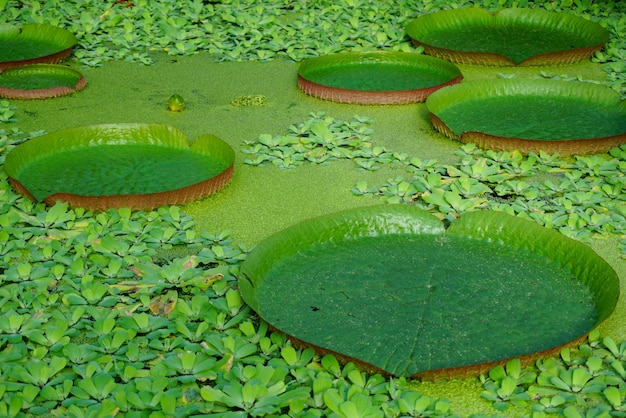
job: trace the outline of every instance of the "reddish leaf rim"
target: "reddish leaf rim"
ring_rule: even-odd
[[[28,65],[12,67],[0,73],[0,97],[10,99],[26,100],[37,99],[44,99],[65,96],[82,90],[87,86],[87,81],[83,75],[78,71],[62,65],[50,64],[33,64]],[[59,86],[42,89],[26,89],[2,87],[2,78],[14,72],[23,72],[21,71],[43,74],[55,72],[77,80],[73,87],[65,86]]]
[[[587,246],[530,220],[522,219],[502,212],[486,211],[474,211],[463,214],[445,230],[438,218],[419,208],[407,205],[392,205],[379,205],[346,210],[305,221],[272,235],[252,250],[241,267],[239,277],[239,287],[243,300],[262,318],[258,303],[258,289],[264,277],[276,262],[295,255],[319,240],[347,239],[384,234],[412,234],[431,235],[450,234],[499,242],[503,244],[527,249],[552,259],[567,268],[579,279],[592,288],[598,312],[595,326],[583,334],[557,346],[531,353],[476,364],[420,371],[406,378],[431,381],[479,376],[497,365],[504,365],[513,358],[519,358],[524,366],[531,364],[538,359],[557,355],[563,348],[576,346],[586,339],[589,333],[612,314],[620,294],[619,279],[611,266]],[[273,329],[285,333],[297,347],[313,347],[319,355],[332,354],[343,362],[353,362],[361,368],[370,372],[390,376],[389,372],[369,362],[304,341],[268,323]],[[554,246],[562,249],[557,252],[553,251]]]
[[[311,58],[301,63],[298,74],[298,87],[306,94],[324,100],[341,103],[364,105],[398,105],[424,102],[429,95],[443,87],[461,82],[463,77],[459,69],[451,64],[437,58],[425,56],[414,53],[379,51],[374,52],[349,52]],[[435,66],[440,67],[441,71],[449,74],[449,80],[441,84],[423,88],[406,90],[377,91],[359,90],[333,87],[318,83],[307,78],[306,71],[317,66],[326,65],[326,66],[339,65],[343,62],[362,62],[371,59],[375,59],[382,62],[400,62],[409,64]]]
[[[144,194],[101,195],[94,196],[62,192],[53,193],[41,200],[46,204],[53,205],[59,201],[67,202],[70,207],[79,207],[96,211],[104,211],[109,209],[126,207],[135,210],[149,210],[166,205],[179,205],[210,196],[226,186],[233,177],[235,154],[233,148],[218,137],[208,134],[199,137],[189,146],[184,134],[178,129],[168,125],[156,124],[126,123],[128,124],[106,124],[85,126],[58,131],[31,139],[12,150],[5,159],[5,168],[11,184],[17,192],[36,202],[37,200],[23,183],[18,180],[20,171],[30,158],[35,159],[53,152],[53,148],[40,145],[48,139],[59,143],[62,147],[76,148],[82,146],[95,146],[105,143],[109,140],[113,142],[131,143],[144,142],[132,137],[138,133],[146,132],[145,141],[149,145],[159,146],[172,143],[177,148],[188,147],[190,152],[215,153],[224,159],[229,166],[218,175],[198,183],[176,189]],[[64,135],[82,138],[77,141],[64,141]],[[161,134],[164,139],[162,143],[155,139],[155,134]],[[117,134],[107,138],[107,133],[112,131]],[[90,141],[94,133],[99,140]]]
[[[566,95],[576,97],[588,98],[592,101],[601,102],[608,107],[622,107],[626,118],[626,108],[616,92],[609,88],[600,84],[537,79],[521,80],[497,79],[499,80],[479,80],[462,83],[442,90],[432,95],[427,99],[426,104],[430,114],[432,124],[435,129],[449,138],[458,140],[464,143],[473,143],[482,148],[498,151],[518,150],[524,154],[544,152],[555,153],[565,156],[582,154],[607,152],[614,147],[626,143],[626,132],[610,136],[593,138],[576,138],[556,140],[547,139],[528,139],[493,135],[482,132],[468,131],[457,134],[437,115],[446,107],[467,99],[473,99],[480,96],[485,97],[504,95],[513,95],[536,92],[546,95]]]
[[[515,8],[503,9],[495,13],[479,8],[462,8],[442,11],[420,16],[409,23],[406,29],[406,33],[416,47],[422,46],[427,54],[456,63],[475,65],[494,66],[546,66],[570,64],[584,60],[603,47],[610,37],[609,32],[600,25],[592,21],[565,13],[559,13],[536,9]],[[432,27],[437,27],[439,19],[443,17],[456,19],[458,23],[464,19],[469,21],[473,19],[480,20],[492,17],[496,19],[509,19],[513,22],[517,19],[523,20],[527,14],[529,22],[533,24],[533,19],[542,18],[552,19],[558,27],[573,25],[579,25],[579,33],[585,33],[589,39],[590,45],[560,51],[540,53],[516,63],[510,58],[498,53],[473,51],[464,51],[445,48],[423,42],[419,38]]]
[[[46,55],[33,57],[20,60],[4,61],[0,61],[0,72],[13,67],[39,63],[50,64],[56,64],[68,58],[77,42],[77,40],[73,34],[65,29],[45,24],[28,24],[20,28],[10,25],[4,25],[3,31],[0,31],[0,40],[2,40],[1,35],[5,34],[10,36],[21,36],[29,38],[35,42],[39,39],[54,40],[58,42],[58,51]]]

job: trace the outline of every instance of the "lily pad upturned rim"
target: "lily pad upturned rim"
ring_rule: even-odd
[[[478,7],[445,10],[420,16],[407,24],[406,32],[415,46],[422,46],[427,54],[458,63],[474,65],[499,66],[546,66],[570,64],[587,59],[595,52],[601,49],[610,37],[610,33],[598,23],[567,13],[558,13],[539,9],[517,8],[502,9],[494,13]],[[492,25],[501,21],[510,24],[522,24],[526,26],[545,27],[551,26],[560,31],[582,35],[588,40],[588,44],[575,47],[566,50],[541,52],[517,62],[510,58],[497,52],[481,51],[468,51],[446,48],[423,41],[425,34],[438,28],[453,29],[470,24]]]
[[[44,55],[28,57],[23,59],[15,60],[4,60],[0,52],[0,72],[12,67],[38,63],[55,64],[60,62],[68,58],[77,42],[75,35],[66,29],[46,24],[25,24],[21,28],[10,24],[4,24],[0,26],[0,44],[9,42],[19,37],[25,38],[33,42],[38,42],[43,41],[47,43],[53,42],[58,46],[54,50]]]
[[[109,195],[84,195],[59,191],[51,194],[40,200],[50,206],[59,201],[67,202],[70,207],[79,207],[96,211],[103,211],[112,208],[128,207],[134,210],[149,210],[165,205],[176,205],[183,204],[206,197],[218,191],[229,183],[233,175],[234,167],[235,153],[231,146],[216,136],[209,134],[201,135],[190,144],[185,135],[177,128],[164,124],[132,123],[99,124],[61,130],[30,139],[10,151],[5,160],[4,167],[10,182],[17,192],[34,201],[38,201],[29,190],[27,185],[20,182],[20,173],[32,162],[63,151],[103,145],[146,145],[176,149],[212,156],[224,162],[225,169],[217,175],[200,182],[176,189],[149,193]]]
[[[466,143],[473,143],[482,148],[500,151],[518,150],[524,154],[541,152],[556,153],[565,156],[580,154],[608,152],[613,147],[626,143],[626,132],[608,136],[592,138],[577,138],[553,140],[549,138],[543,139],[528,139],[494,135],[483,132],[469,131],[455,133],[439,115],[444,109],[457,103],[482,97],[487,98],[508,95],[520,95],[557,96],[581,98],[609,109],[613,108],[626,114],[626,102],[621,101],[618,93],[605,86],[589,82],[578,82],[538,79],[499,79],[495,80],[481,80],[467,81],[436,92],[427,99],[426,104],[431,116],[432,123],[436,130],[448,137]]]
[[[63,65],[53,64],[32,64],[20,66],[12,67],[0,73],[0,97],[10,99],[26,100],[33,99],[44,99],[65,96],[80,91],[85,88],[87,82],[83,74],[76,70]],[[53,87],[45,88],[36,88],[32,89],[27,86],[23,88],[5,87],[2,81],[20,73],[28,73],[40,78],[50,74],[54,74],[65,77],[68,81],[66,84]],[[67,84],[73,84],[73,87],[68,86]]]
[[[300,65],[298,73],[298,87],[306,94],[320,99],[334,102],[365,105],[395,105],[422,102],[433,92],[445,86],[455,84],[461,81],[463,77],[458,67],[446,61],[416,53],[389,51],[371,51],[369,52],[345,52],[306,59]],[[399,63],[415,66],[417,68],[424,67],[437,68],[449,79],[445,83],[417,89],[380,91],[360,90],[328,86],[314,81],[306,72],[316,68],[339,66],[346,63],[366,63],[370,65],[372,61],[380,62]]]
[[[253,248],[242,265],[239,276],[239,288],[244,301],[263,319],[263,312],[259,312],[259,301],[262,296],[260,285],[274,266],[291,257],[297,257],[313,245],[322,242],[380,236],[382,234],[436,236],[444,235],[470,238],[531,251],[556,262],[591,289],[597,310],[596,324],[583,335],[563,344],[537,352],[514,356],[527,366],[538,359],[558,354],[562,348],[576,346],[585,339],[590,331],[612,314],[619,297],[619,279],[611,266],[587,246],[532,221],[512,216],[502,212],[480,211],[464,213],[446,229],[438,218],[421,209],[407,205],[380,205],[346,210],[305,221],[274,234]],[[424,380],[432,380],[474,377],[487,372],[493,367],[506,364],[511,358],[503,358],[483,363],[421,371],[406,377]],[[365,370],[386,375],[391,374],[380,367],[345,353],[339,353],[303,340],[294,335],[287,335],[297,346],[314,348],[320,355],[333,354],[344,362],[352,361]],[[278,331],[284,332],[270,322],[270,326]]]

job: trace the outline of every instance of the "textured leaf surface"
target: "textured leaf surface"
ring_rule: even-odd
[[[427,99],[427,106],[430,112],[438,117],[459,137],[466,132],[478,132],[496,136],[534,140],[567,140],[600,138],[626,134],[626,106],[621,102],[617,93],[602,85],[549,80],[482,80],[463,83],[434,93]]]
[[[0,28],[0,64],[5,62],[29,60],[52,55],[73,47],[76,43],[76,38],[72,33],[64,29],[44,24],[29,24],[19,28],[10,25],[6,25]]]
[[[80,72],[64,66],[58,65],[49,65],[42,64],[36,65],[22,66],[6,70],[0,73],[0,88],[23,89],[45,89],[59,86],[74,87],[82,76]]]
[[[184,134],[172,126],[153,124],[111,124],[89,126],[59,131],[31,139],[10,152],[5,161],[5,169],[8,175],[17,180],[39,201],[55,193],[68,193],[85,196],[100,196],[146,194],[173,190],[202,182],[220,174],[234,163],[234,153],[232,148],[218,138],[211,135],[200,136],[190,147]]]
[[[344,53],[312,58],[303,62],[299,69],[299,75],[310,81],[331,87],[355,90],[385,91],[418,89],[431,87],[448,82],[462,75],[460,71],[454,64],[435,58],[412,53],[392,52],[367,52],[365,53]]]
[[[417,43],[425,46],[427,52],[455,61],[472,63],[471,60],[481,60],[483,64],[500,65],[520,64],[527,60],[531,63],[534,58],[547,54],[556,63],[560,63],[561,55],[569,56],[568,60],[572,62],[589,56],[588,48],[601,47],[609,38],[608,32],[597,23],[568,14],[521,8],[504,9],[495,14],[481,8],[460,8],[420,16],[407,25],[407,34]],[[580,55],[569,53],[580,49]]]
[[[608,316],[615,306],[619,292],[617,275],[603,260],[585,246],[533,223],[501,213],[475,212],[464,215],[446,231],[438,219],[414,207],[390,205],[352,210],[308,221],[274,235],[254,249],[241,267],[240,288],[245,301],[273,326],[301,341],[393,375],[412,376],[428,370],[458,368],[534,353],[565,344],[583,335]]]

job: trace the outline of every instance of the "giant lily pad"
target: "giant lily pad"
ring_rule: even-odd
[[[81,90],[86,86],[86,81],[81,73],[73,69],[61,65],[49,64],[34,64],[10,68],[0,73],[0,97],[14,99],[40,99],[56,97],[68,95]]]
[[[460,82],[462,78],[460,70],[451,63],[435,58],[413,53],[393,52],[384,52],[359,52],[343,53],[312,58],[302,62],[299,68],[298,79],[298,87],[307,94],[322,99],[336,102],[356,104],[406,104],[424,101],[429,94],[444,86]]]
[[[0,28],[0,71],[13,67],[27,64],[40,63],[55,64],[68,57],[76,43],[76,38],[72,33],[62,28],[44,24],[28,24],[20,28],[4,23]]]
[[[616,146],[626,142],[626,105],[612,89],[598,84],[537,79],[527,80],[498,79],[473,81],[446,88],[430,96],[426,102],[434,127],[449,137],[476,144],[483,148],[502,150],[518,149],[523,153],[544,151],[564,155],[582,153],[605,152]]]
[[[113,207],[129,207],[135,209],[148,209],[167,204],[181,204],[210,195],[227,184],[233,175],[234,150],[219,138],[208,134],[198,137],[190,146],[184,134],[172,126],[156,124],[104,124],[68,129],[36,137],[14,148],[6,157],[4,167],[12,184],[17,191],[36,201],[41,201],[51,205],[58,201],[67,201],[73,206],[96,210],[101,210]]]
[[[440,220],[423,210],[407,205],[385,205],[350,210],[310,220],[277,233],[254,248],[242,265],[239,284],[243,299],[270,325],[288,335],[297,343],[314,347],[321,353],[333,353],[345,360],[354,361],[371,370],[391,375],[428,379],[476,375],[512,357],[521,357],[524,363],[558,352],[563,346],[579,343],[588,332],[611,314],[618,300],[619,280],[614,270],[587,246],[535,223],[500,212],[481,211],[464,214],[446,229]]]
[[[462,8],[423,15],[410,22],[405,30],[415,45],[424,47],[426,53],[458,63],[501,66],[554,65],[567,64],[583,60],[601,48],[609,40],[609,32],[597,23],[565,13],[558,13],[535,9],[514,8],[501,10],[495,14],[479,8]]]

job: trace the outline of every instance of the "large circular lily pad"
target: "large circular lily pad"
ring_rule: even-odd
[[[494,14],[479,8],[461,8],[423,15],[410,22],[405,30],[415,45],[424,47],[426,53],[458,63],[501,66],[556,65],[568,64],[586,59],[596,51],[602,48],[609,38],[609,32],[597,23],[566,13],[556,13],[543,10],[519,8],[503,9]]]
[[[36,63],[45,63],[52,64],[57,63],[68,57],[77,41],[74,35],[65,29],[45,24],[27,24],[20,28],[9,24],[0,24],[0,71],[17,66]]]
[[[314,347],[321,353],[333,353],[345,360],[354,361],[371,370],[391,375],[429,379],[476,375],[513,357],[521,357],[524,363],[558,352],[563,346],[579,343],[588,332],[611,314],[619,297],[619,280],[614,270],[587,246],[530,221],[499,212],[482,211],[465,213],[446,230],[440,220],[423,210],[407,205],[385,205],[350,210],[310,220],[277,233],[254,248],[242,265],[239,284],[242,297],[263,319],[298,343]]]
[[[19,192],[36,201],[41,201],[51,205],[58,201],[67,201],[71,206],[97,210],[102,210],[114,207],[129,207],[133,209],[149,209],[168,204],[181,204],[210,195],[227,184],[233,175],[234,150],[219,138],[208,134],[200,136],[190,145],[184,134],[172,126],[156,124],[104,124],[63,130],[33,138],[13,149],[6,157],[4,167],[14,188]]]
[[[68,95],[81,90],[86,86],[86,80],[80,72],[68,67],[62,65],[48,64],[34,64],[10,68],[0,73],[0,97],[12,99],[43,99]]]
[[[474,143],[483,148],[498,150],[510,150],[517,149],[524,153],[544,151],[550,153],[557,152],[563,155],[603,152],[626,142],[626,105],[612,89],[595,83],[572,82],[537,79],[525,80],[499,79],[472,81],[449,87],[431,95],[426,102],[434,127],[449,137],[468,143]]]
[[[418,54],[402,52],[380,52],[357,52],[343,53],[312,58],[302,62],[299,68],[298,79],[298,87],[307,94],[325,100],[343,103],[375,105],[376,104],[406,104],[424,101],[429,94],[444,86],[460,82],[462,78],[461,72],[455,65],[439,59]]]

